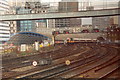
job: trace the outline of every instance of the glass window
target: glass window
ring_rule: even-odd
[[[23,25],[24,24],[21,24],[21,28]]]
[[[28,21],[28,23],[31,23],[31,21]]]
[[[28,24],[28,26],[31,26],[31,24]]]
[[[27,26],[24,27],[27,28]]]
[[[27,24],[23,24],[26,26],[27,26]]]
[[[24,21],[24,23],[27,23],[29,21]]]
[[[20,23],[24,23],[24,21],[20,21]]]
[[[21,32],[22,31],[25,29],[21,28]]]

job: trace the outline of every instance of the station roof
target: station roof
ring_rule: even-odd
[[[11,44],[11,43],[15,45],[26,44],[34,44],[34,42],[39,41],[40,43],[44,40],[48,39],[48,37],[38,33],[30,32],[22,32],[18,33],[14,34],[16,35],[11,36],[11,37],[7,43],[10,44]]]

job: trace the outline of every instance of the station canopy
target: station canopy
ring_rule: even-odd
[[[12,36],[11,37],[7,43],[10,44],[18,45],[23,44],[33,44],[37,41],[41,43],[43,40],[47,40],[48,38],[48,37],[38,33],[30,32],[20,32],[18,33],[17,33]]]

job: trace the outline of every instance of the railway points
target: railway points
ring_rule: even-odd
[[[26,71],[21,71],[21,73],[18,72],[20,71],[15,71],[16,73],[16,75],[12,76],[10,74],[9,79],[10,77],[18,79],[25,78],[46,78],[44,79],[53,78],[58,78],[60,77],[65,78],[78,77],[94,78],[88,74],[88,71],[92,70],[91,72],[93,73],[96,67],[99,65],[99,67],[102,66],[103,63],[107,65],[108,62],[105,61],[112,61],[115,54],[117,54],[117,50],[118,48],[107,46],[110,44],[104,44],[104,47],[103,44],[97,43],[97,46],[96,43],[76,43],[74,44],[68,44],[67,46],[60,48],[62,50],[58,50],[52,53],[56,53],[58,54],[56,55],[52,55],[53,61],[54,62],[50,65],[42,66],[38,66],[34,67],[31,61],[31,64],[33,67],[26,69],[23,69],[24,70]],[[65,55],[68,57],[63,56],[63,53],[59,51],[63,50],[61,51],[65,50],[67,54],[68,52],[70,53]],[[70,61],[70,64],[68,65],[65,64],[65,61],[68,60]],[[62,54],[63,57],[60,57],[60,54]],[[114,70],[116,68],[114,68],[110,70]],[[29,66],[27,65],[26,65],[26,68]],[[25,67],[23,67],[21,66],[21,69]],[[43,76],[42,72],[43,73],[45,74]],[[25,64],[28,62],[23,63]],[[13,70],[17,70],[17,67],[16,69]],[[95,75],[98,73],[93,74]],[[25,61],[27,61],[26,58]],[[9,73],[6,74],[9,75]],[[115,67],[114,64],[113,66]],[[19,67],[18,70],[20,69]],[[41,73],[42,75],[40,76]],[[113,46],[112,44],[111,46]],[[56,52],[60,52],[58,53]],[[114,56],[112,56],[113,54]],[[58,55],[59,54],[59,57]],[[78,62],[80,63],[77,63]],[[101,72],[102,74],[102,71]],[[27,74],[28,73],[30,74]]]

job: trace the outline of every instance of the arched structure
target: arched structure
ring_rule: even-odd
[[[11,37],[7,43],[10,44],[11,44],[11,43],[15,45],[26,44],[32,44],[36,42],[37,41],[41,43],[44,39],[45,40],[50,39],[48,37],[38,33],[30,32],[21,32],[17,33],[12,36]]]

